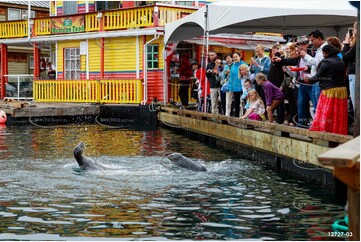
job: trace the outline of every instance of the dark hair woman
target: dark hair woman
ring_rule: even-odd
[[[337,55],[339,51],[338,49],[331,45],[326,45],[322,48],[324,59],[319,64],[317,74],[311,78],[305,77],[304,79],[305,83],[311,83],[319,82],[321,92],[314,119],[310,130],[315,131],[327,132],[345,135],[347,135],[348,126],[347,117],[347,92],[346,85],[344,81],[344,76],[345,64]]]

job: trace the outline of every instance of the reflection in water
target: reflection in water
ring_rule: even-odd
[[[0,133],[0,149],[1,153],[0,172],[0,240],[65,240],[144,239],[156,240],[177,239],[218,239],[222,240],[235,239],[265,239],[288,240],[330,239],[327,234],[333,221],[343,216],[342,207],[333,203],[333,198],[328,194],[322,188],[286,177],[220,150],[213,149],[165,130],[150,132],[142,132],[107,129],[97,126],[67,126],[63,128],[45,129],[33,127],[20,126],[1,128]],[[178,168],[168,169],[161,164],[166,152],[180,152],[192,159],[203,161],[209,172],[198,173]],[[74,146],[81,141],[87,144],[86,155],[110,167],[109,170],[80,172],[72,153]]]

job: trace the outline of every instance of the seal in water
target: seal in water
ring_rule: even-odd
[[[193,171],[207,171],[207,169],[203,166],[202,165],[183,156],[182,154],[178,153],[173,153],[169,155],[167,155],[167,158],[171,160],[173,164]]]
[[[98,164],[97,165],[95,161],[90,158],[83,155],[83,151],[85,150],[85,144],[82,142],[80,142],[74,149],[74,156],[79,165],[80,168],[85,169],[103,169],[105,168]]]

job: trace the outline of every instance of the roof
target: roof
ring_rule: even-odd
[[[211,34],[222,33],[266,32],[274,32],[286,34],[301,35],[307,34],[317,28],[321,30],[326,36],[336,35],[343,36],[347,30],[357,19],[357,9],[351,6],[347,0],[331,0],[327,2],[320,0],[312,0],[302,4],[298,1],[278,0],[257,0],[247,1],[221,0],[208,5],[185,17],[165,25],[165,42],[186,39],[204,35],[206,30]]]
[[[50,6],[50,1],[33,1],[31,0],[30,3],[32,7],[49,8]],[[15,4],[17,5],[28,6],[28,1],[12,1],[4,0],[0,0],[0,3]]]

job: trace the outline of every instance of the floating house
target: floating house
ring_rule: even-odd
[[[160,3],[143,1],[46,1],[49,6],[49,16],[32,16],[26,19],[18,20],[6,19],[0,23],[1,65],[1,98],[6,97],[6,84],[10,81],[8,76],[12,69],[9,63],[10,54],[9,49],[13,46],[26,46],[32,48],[33,58],[33,71],[26,70],[18,71],[17,74],[34,74],[34,80],[32,84],[34,100],[52,102],[83,102],[106,103],[146,103],[156,98],[161,101],[164,95],[163,80],[163,45],[164,25],[196,11],[199,7],[197,2],[164,2]],[[49,51],[49,59],[56,67],[56,76],[54,80],[44,80],[41,76],[41,65],[40,61],[44,50]],[[28,8],[33,9],[33,5]]]
[[[209,2],[192,1],[126,1],[31,1],[30,6],[22,5],[21,14],[32,12],[27,18],[16,19],[6,18],[0,23],[1,65],[1,98],[10,96],[8,92],[12,90],[19,98],[29,98],[30,88],[34,100],[40,102],[77,102],[100,103],[146,104],[156,100],[166,103],[171,98],[178,101],[178,84],[171,81],[170,68],[170,61],[173,56],[178,57],[184,54],[189,54],[190,60],[206,58],[202,55],[202,39],[196,38],[169,46],[164,46],[164,25],[193,13]],[[212,48],[222,55],[238,50],[242,52],[244,61],[251,58],[254,46],[258,43],[271,44],[277,42],[269,37],[262,36],[254,37],[251,32],[250,35],[236,36],[214,36],[210,38]],[[28,68],[13,68],[11,48],[23,48],[24,45],[29,53],[23,61]],[[44,57],[54,65],[56,70],[54,79],[50,79],[44,70]],[[44,6],[48,14],[40,13],[40,6]],[[30,81],[29,75],[34,76]]]

